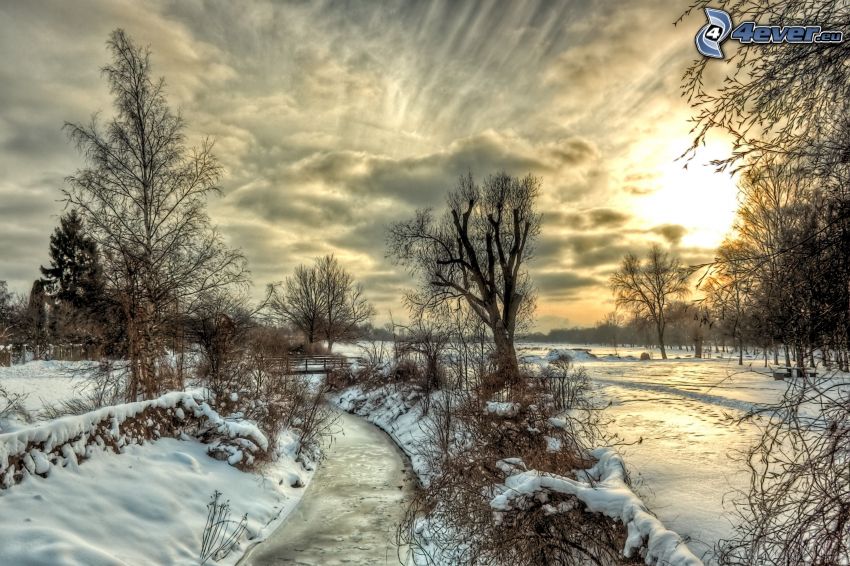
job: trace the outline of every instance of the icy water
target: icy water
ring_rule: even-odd
[[[327,458],[320,466],[296,510],[267,541],[257,546],[239,563],[250,565],[296,564],[301,565],[328,564],[400,564],[399,550],[395,543],[395,530],[400,521],[415,481],[403,454],[384,433],[364,420],[344,413],[340,413],[341,434],[337,434],[331,446],[326,450]]]

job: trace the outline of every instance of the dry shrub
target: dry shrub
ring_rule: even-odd
[[[315,383],[308,376],[291,374],[288,354],[292,348],[278,329],[256,327],[245,333],[245,339],[221,356],[215,372],[207,370],[203,376],[210,393],[210,404],[223,415],[233,415],[255,421],[274,447],[281,432],[288,428],[298,433],[299,442],[297,455],[305,464],[310,465],[321,456],[320,444],[331,435],[336,418],[324,401],[328,386],[321,382]],[[270,450],[267,455],[274,458],[276,450]]]
[[[30,412],[25,408],[26,394],[16,393],[10,392],[0,384],[0,421],[13,418],[26,422],[31,421]]]
[[[555,408],[560,410],[584,408],[590,405],[588,395],[590,384],[588,375],[583,367],[575,367],[570,357],[565,355],[551,362],[542,372],[542,379],[547,387]]]
[[[801,378],[793,380],[781,399],[775,404],[758,407],[741,420],[752,422],[761,429],[761,437],[742,455],[750,473],[750,486],[734,501],[739,518],[733,537],[718,544],[718,563],[726,566],[740,566],[754,564],[803,564],[820,566],[846,564],[850,555],[850,483],[847,478],[850,459],[850,391],[845,380],[830,376],[826,378]]]
[[[339,391],[346,388],[361,382],[366,383],[366,379],[361,380],[358,376],[360,372],[355,372],[345,366],[344,368],[335,368],[328,373],[325,380],[325,384],[330,391]]]
[[[488,400],[474,393],[441,393],[434,397],[428,434],[430,442],[426,450],[431,474],[429,483],[417,493],[398,532],[400,541],[409,545],[421,560],[432,563],[439,561],[470,564],[516,565],[559,564],[572,565],[625,563],[619,554],[626,536],[621,524],[600,514],[586,512],[583,504],[574,497],[561,494],[535,498],[526,508],[495,516],[490,504],[498,486],[504,483],[507,473],[503,460],[517,457],[529,468],[571,477],[573,470],[590,468],[594,463],[586,449],[596,445],[602,435],[596,414],[588,400],[584,411],[577,406],[586,402],[583,391],[574,391],[574,406],[562,407],[554,401],[547,381],[527,378],[508,394],[516,408],[514,415],[503,416],[487,410]],[[562,503],[564,512],[552,514],[552,507]]]
[[[388,377],[391,382],[400,383],[415,383],[422,380],[423,372],[415,360],[405,357],[397,361],[391,368]]]

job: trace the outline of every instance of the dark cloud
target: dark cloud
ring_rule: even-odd
[[[574,230],[591,230],[595,229],[619,227],[624,225],[630,220],[631,215],[623,211],[607,208],[595,208],[574,212],[546,212],[544,218],[547,225]]]
[[[0,5],[0,231],[0,279],[8,279],[15,290],[26,290],[46,258],[48,236],[58,217],[61,180],[83,163],[61,130],[64,121],[85,122],[96,112],[109,117],[112,103],[99,69],[108,61],[104,43],[110,30],[120,26],[153,51],[154,72],[166,76],[169,101],[186,116],[190,143],[211,135],[227,173],[221,184],[225,198],[211,203],[210,213],[229,243],[245,251],[257,287],[282,278],[296,265],[325,253],[336,253],[365,283],[380,309],[400,311],[399,295],[410,279],[384,258],[385,225],[411,215],[417,207],[438,207],[459,176],[469,171],[479,177],[498,171],[541,176],[544,229],[536,254],[541,320],[564,320],[547,312],[554,300],[605,294],[604,276],[625,252],[662,237],[680,245],[685,228],[644,221],[637,209],[625,209],[621,195],[646,195],[658,187],[655,162],[629,158],[636,147],[650,153],[684,112],[677,85],[682,61],[693,56],[693,30],[671,26],[680,9],[662,0],[618,4],[616,10],[590,1],[514,1],[341,3],[332,1],[230,3],[225,1],[141,3],[83,0],[72,5],[56,0],[45,3],[8,2]]]
[[[580,291],[599,286],[605,282],[593,276],[582,275],[572,271],[543,271],[534,273],[534,281],[540,293],[558,299],[562,299],[576,296]]]
[[[679,244],[683,236],[687,233],[687,229],[683,226],[676,224],[665,224],[654,227],[649,231],[661,235],[665,240],[671,244]]]

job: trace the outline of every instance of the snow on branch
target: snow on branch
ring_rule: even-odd
[[[701,566],[703,562],[693,554],[678,534],[665,528],[661,521],[651,514],[641,500],[630,488],[626,482],[625,466],[620,455],[610,448],[600,448],[591,452],[598,462],[591,468],[578,473],[579,480],[533,470],[521,471],[508,476],[496,490],[497,495],[489,502],[498,523],[503,515],[513,510],[524,509],[542,494],[553,492],[573,496],[585,504],[589,511],[600,513],[620,521],[627,527],[628,534],[623,551],[625,557],[642,556],[648,565],[690,566]],[[552,513],[559,512],[559,507],[550,507]],[[520,469],[515,465],[511,471]]]

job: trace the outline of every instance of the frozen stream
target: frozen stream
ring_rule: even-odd
[[[326,451],[327,457],[321,464],[295,511],[268,540],[254,548],[241,563],[252,565],[303,564],[399,564],[398,549],[395,543],[395,530],[401,519],[414,480],[404,455],[382,431],[360,418],[340,412],[341,433],[336,435],[332,444]]]

